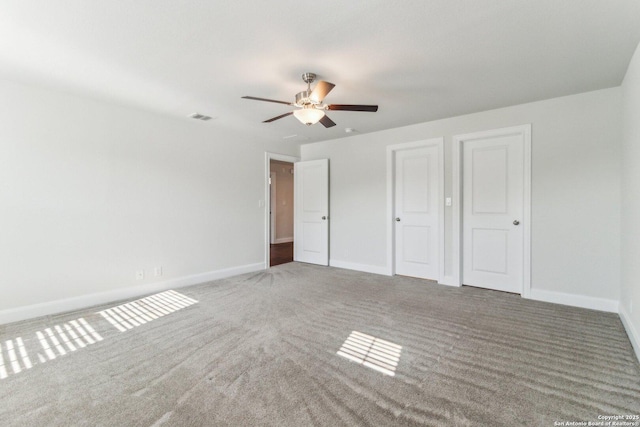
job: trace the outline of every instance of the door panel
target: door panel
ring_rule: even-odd
[[[295,261],[324,265],[328,265],[328,184],[328,159],[322,159],[313,161],[298,162],[294,164],[295,209],[294,246],[294,257]]]
[[[472,230],[472,253],[473,271],[479,271],[492,273],[507,274],[507,269],[508,237],[508,232],[504,230],[484,229],[476,228]]]
[[[437,146],[430,146],[397,151],[395,155],[395,199],[394,203],[395,221],[395,274],[437,280],[439,275],[439,257],[438,230],[439,224],[438,207],[439,154]]]
[[[410,226],[404,225],[402,228],[404,244],[403,245],[403,262],[419,263],[427,265],[429,264],[429,255],[430,227],[426,226]]]
[[[524,201],[524,143],[521,135],[489,137],[463,142],[463,284],[516,293],[522,293],[524,228],[513,223],[522,220]]]
[[[401,166],[402,174],[402,202],[404,213],[429,213],[429,161],[429,155],[422,157],[409,157],[405,156]]]
[[[473,151],[472,166],[473,177],[472,182],[473,199],[472,204],[474,214],[488,213],[506,213],[508,196],[507,193],[507,147],[502,146],[485,149],[477,149]]]
[[[304,224],[302,244],[301,247],[304,253],[309,253],[320,254],[323,249],[322,236],[322,225],[315,221],[305,221]]]

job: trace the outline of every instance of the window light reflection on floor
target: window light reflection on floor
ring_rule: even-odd
[[[395,376],[395,371],[401,356],[402,346],[365,334],[355,331],[353,331],[341,347],[337,354],[350,360],[368,367],[389,376]]]
[[[198,302],[198,301],[172,290],[160,293],[104,310],[99,312],[109,323],[121,332],[124,332],[133,328],[149,322],[176,311],[185,308]]]
[[[17,374],[31,368],[38,363],[43,363],[71,353],[104,339],[83,317],[65,323],[45,328],[36,332],[35,337],[40,345],[43,353],[37,353],[37,362],[32,363],[24,343],[21,337],[0,342],[0,380],[7,378],[10,374]],[[99,313],[116,328],[122,332],[133,328],[194,304],[198,301],[177,292],[170,290],[105,310]]]
[[[61,325],[56,325],[52,328],[47,328],[41,331],[37,331],[36,335],[45,354],[46,355],[38,354],[38,358],[41,363],[54,359],[58,356],[63,356],[78,349],[102,340],[104,340],[84,318],[80,318]]]
[[[23,369],[29,369],[33,366],[25,348],[24,343],[21,337],[19,337],[14,340],[6,340],[3,347],[0,343],[0,379],[7,378],[10,372],[9,367],[16,374],[22,372]]]
[[[77,350],[79,348],[104,340],[83,317],[63,324],[37,331],[35,335],[45,355],[37,353],[39,362],[43,363]],[[32,363],[22,337],[14,338],[0,344],[0,380],[6,378],[12,374],[16,374],[32,368],[37,362]]]

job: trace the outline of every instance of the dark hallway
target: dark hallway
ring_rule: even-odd
[[[286,242],[288,243],[272,244],[270,246],[270,266],[274,266],[294,261],[293,260],[293,242]]]

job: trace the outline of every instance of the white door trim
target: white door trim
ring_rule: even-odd
[[[439,224],[438,237],[439,255],[438,282],[441,283],[444,273],[444,182],[444,137],[438,137],[429,139],[387,146],[387,215],[387,263],[386,274],[390,276],[395,275],[395,262],[394,207],[395,169],[395,154],[397,151],[423,147],[438,146],[438,199],[439,203],[438,210]]]
[[[453,166],[452,195],[453,218],[452,223],[452,276],[447,278],[448,282],[461,287],[462,249],[462,202],[462,144],[466,141],[491,137],[514,135],[522,135],[524,143],[524,162],[523,169],[524,173],[523,218],[524,237],[523,260],[523,288],[521,293],[523,298],[530,298],[531,290],[531,124],[523,125],[453,136],[452,154]]]
[[[264,213],[264,244],[265,252],[264,263],[265,269],[270,267],[270,217],[269,213],[271,208],[269,179],[270,177],[270,160],[276,160],[294,163],[300,161],[300,158],[288,155],[279,154],[277,153],[265,152],[264,190],[264,204],[265,208]],[[294,215],[294,222],[295,220],[295,213]]]

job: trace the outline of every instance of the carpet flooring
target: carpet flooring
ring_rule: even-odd
[[[640,368],[617,315],[527,300],[511,294],[466,287],[452,288],[417,279],[383,276],[290,262],[264,271],[185,288],[137,300],[0,326],[0,426],[264,426],[552,426],[556,423],[598,421],[599,416],[640,415]]]

